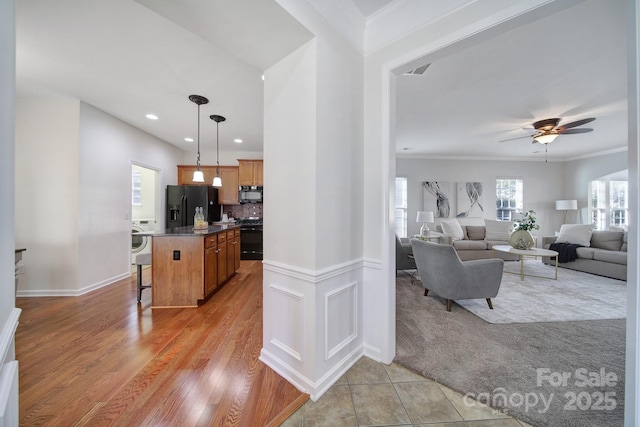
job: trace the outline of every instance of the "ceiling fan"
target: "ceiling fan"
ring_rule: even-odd
[[[554,141],[559,135],[568,134],[575,134],[586,133],[594,130],[590,128],[582,128],[576,129],[576,127],[589,123],[595,120],[595,118],[587,118],[564,124],[559,126],[560,118],[550,118],[534,122],[531,131],[535,132],[533,134],[526,136],[499,141],[502,142],[531,137],[533,139],[532,143],[538,143],[546,145]],[[529,128],[524,129],[529,130]]]

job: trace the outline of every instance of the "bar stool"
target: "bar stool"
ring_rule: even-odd
[[[138,297],[137,301],[140,302],[141,300],[142,290],[151,287],[151,283],[146,285],[142,285],[142,265],[151,265],[151,254],[149,253],[147,254],[140,254],[136,256],[135,263],[137,267],[137,297]]]

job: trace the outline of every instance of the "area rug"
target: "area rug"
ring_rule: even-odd
[[[498,295],[492,299],[494,310],[490,310],[484,299],[463,300],[455,301],[460,305],[490,323],[519,323],[611,319],[621,319],[626,317],[626,282],[563,268],[558,268],[558,280],[526,276],[521,281],[519,261],[505,262],[505,271],[517,272],[518,274],[504,273]],[[547,277],[554,277],[555,267],[544,264],[539,260],[525,260],[525,274]]]
[[[400,275],[396,281],[397,302],[396,353],[395,362],[426,377],[431,378],[469,397],[477,399],[507,414],[536,426],[588,427],[623,426],[624,400],[625,319],[500,324],[490,324],[454,303],[451,313],[447,311],[441,299],[423,296],[423,289],[420,284],[412,285],[408,275]]]

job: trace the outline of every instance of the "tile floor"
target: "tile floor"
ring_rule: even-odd
[[[530,425],[512,418],[486,407],[465,405],[462,395],[442,385],[418,375],[396,364],[385,365],[363,357],[335,384],[316,402],[309,401],[281,425],[281,427],[311,427],[326,426],[330,427],[389,426],[442,427],[530,427]]]

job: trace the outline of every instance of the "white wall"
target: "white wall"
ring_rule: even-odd
[[[78,235],[79,119],[80,101],[72,99],[17,99],[15,171],[16,188],[15,209],[16,219],[15,228],[17,245],[28,249],[24,254],[25,274],[20,277],[19,291],[48,290],[64,294],[78,289],[79,240]]]
[[[317,239],[316,230],[316,170],[315,161],[317,146],[316,123],[316,41],[310,41],[265,72],[265,109],[264,132],[265,136],[264,157],[264,178],[269,196],[263,207],[263,213],[265,217],[264,240],[265,257],[274,262],[283,262],[303,268],[310,269],[315,268]],[[296,242],[304,242],[303,249],[295,244],[283,244],[283,236],[287,240],[294,237]]]
[[[17,426],[19,417],[18,398],[18,362],[15,362],[15,334],[21,309],[15,308],[14,261],[14,214],[13,210],[14,190],[14,140],[15,118],[15,0],[0,0],[0,67],[0,195],[5,207],[0,225],[0,397],[0,425]]]
[[[159,170],[159,189],[160,206],[164,206],[164,187],[177,182],[176,166],[182,159],[182,151],[87,104],[74,100],[19,99],[18,104],[16,139],[16,243],[27,248],[25,255],[25,274],[19,285],[19,295],[78,295],[130,275],[131,227],[131,167],[133,162]],[[39,175],[35,176],[30,170],[37,171]],[[163,216],[157,221],[165,222]]]

